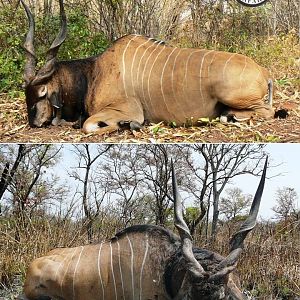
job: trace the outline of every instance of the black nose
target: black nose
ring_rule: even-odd
[[[37,127],[34,123],[34,119],[28,118],[28,122],[30,127],[32,128],[36,128]]]
[[[41,123],[34,121],[35,122],[29,125],[33,128],[44,128],[49,126],[50,124],[51,126],[51,120]]]
[[[34,123],[35,118],[37,110],[36,107],[36,105],[33,105],[33,106],[27,109],[28,115],[28,120],[30,127],[36,127]]]

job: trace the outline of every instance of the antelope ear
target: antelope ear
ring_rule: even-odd
[[[50,97],[49,99],[53,107],[57,108],[58,109],[62,108],[63,104],[62,106],[62,100],[59,93],[55,92],[53,92]]]
[[[38,97],[40,98],[44,97],[47,93],[47,87],[46,85],[42,85],[38,90]]]

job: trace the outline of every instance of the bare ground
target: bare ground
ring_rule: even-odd
[[[3,143],[62,143],[66,142],[79,143],[196,143],[206,143],[229,142],[243,143],[256,142],[300,142],[300,92],[290,87],[276,91],[274,107],[278,109],[283,108],[288,109],[289,115],[286,119],[260,120],[252,120],[246,123],[238,123],[223,124],[217,121],[209,122],[204,122],[196,127],[182,128],[184,127],[174,128],[161,124],[152,124],[145,127],[141,132],[133,132],[126,130],[113,133],[109,135],[101,136],[94,134],[85,135],[81,130],[72,129],[71,124],[60,127],[51,126],[47,128],[30,128],[27,122],[27,117],[25,101],[23,98],[10,98],[4,94],[0,95],[0,141]]]

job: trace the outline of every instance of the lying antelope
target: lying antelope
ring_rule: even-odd
[[[243,242],[247,235],[255,226],[265,181],[267,161],[248,217],[239,230],[232,238],[230,244],[231,249],[229,255],[225,258],[214,252],[192,246],[192,239],[188,228],[183,218],[181,200],[176,181],[174,169],[172,164],[172,174],[175,220],[175,225],[179,233],[180,237],[168,230],[161,227],[150,225],[139,225],[130,227],[116,234],[114,238],[96,245],[90,245],[72,248],[55,249],[44,256],[33,261],[28,270],[24,287],[24,295],[20,296],[19,300],[48,300],[52,299],[67,300],[113,300],[117,299],[138,300],[201,299],[245,299],[238,286],[238,276],[233,274],[240,254],[243,248]]]
[[[132,129],[140,128],[145,120],[153,122],[175,122],[180,125],[192,120],[197,124],[197,120],[202,117],[234,116],[238,120],[251,117],[256,115],[262,118],[271,118],[275,116],[272,107],[272,82],[268,71],[249,58],[240,54],[223,52],[213,50],[180,48],[168,46],[161,41],[138,35],[127,35],[115,41],[112,46],[101,55],[85,59],[69,61],[57,61],[56,57],[59,49],[66,37],[67,23],[63,4],[63,0],[59,0],[62,24],[60,32],[48,51],[45,65],[36,73],[37,60],[34,49],[34,18],[26,4],[21,0],[29,20],[29,29],[24,46],[26,53],[26,61],[24,74],[27,109],[30,126],[42,127],[51,123],[55,125],[60,124],[62,120],[73,121],[79,120],[79,128],[83,123],[83,131],[87,133],[95,132],[101,134],[117,130],[127,124]],[[269,92],[269,103],[265,103],[264,97]]]

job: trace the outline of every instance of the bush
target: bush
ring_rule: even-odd
[[[2,50],[0,54],[0,93],[9,93],[13,96],[18,95],[22,90],[24,59],[24,51],[22,47],[28,27],[27,19],[23,10],[20,9],[16,11],[8,7],[2,7],[0,10],[0,46]],[[58,59],[74,59],[87,57],[102,53],[107,47],[109,43],[107,39],[102,32],[98,32],[89,30],[89,19],[79,10],[74,9],[68,12],[68,34],[67,39],[61,48],[58,55]],[[36,54],[39,59],[38,67],[43,66],[45,59],[45,55],[51,44],[58,32],[60,27],[60,17],[57,15],[44,18],[37,16],[36,21],[35,46]]]
[[[24,24],[23,19],[20,12],[15,13],[10,9],[2,9],[0,13],[0,46],[1,50],[0,55],[0,92],[13,92],[20,89],[22,84],[22,68],[24,60],[22,51],[21,47],[22,41],[24,34],[20,34],[20,29],[24,28]]]

